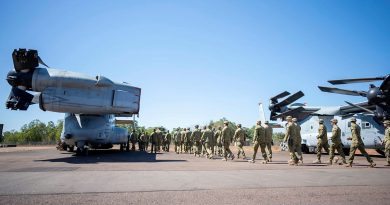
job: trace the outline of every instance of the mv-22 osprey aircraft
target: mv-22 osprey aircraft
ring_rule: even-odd
[[[56,69],[37,67],[41,64],[46,66],[38,55],[37,50],[15,49],[12,54],[14,69],[9,72],[7,76],[7,81],[12,87],[11,92],[6,103],[6,108],[13,110],[27,110],[30,104],[39,104],[40,110],[65,113],[64,123],[61,138],[62,142],[70,152],[76,147],[76,154],[87,154],[89,148],[110,148],[115,144],[120,144],[122,151],[126,144],[128,145],[128,133],[127,129],[115,127],[116,117],[129,117],[139,113],[141,89],[130,85],[126,83],[116,83],[103,76],[99,75],[94,78],[79,73]],[[26,91],[34,91],[32,94]]]
[[[319,119],[323,119],[328,131],[328,136],[331,136],[331,125],[330,120],[334,118],[338,119],[339,123],[338,124],[342,131],[342,135],[341,138],[344,152],[348,154],[351,141],[346,139],[351,136],[350,123],[350,118],[354,116],[357,120],[357,122],[362,128],[361,132],[364,144],[368,148],[376,149],[378,153],[383,154],[383,147],[382,143],[384,132],[383,124],[381,124],[382,120],[389,116],[382,112],[375,115],[373,110],[378,109],[376,104],[372,102],[365,102],[354,104],[347,102],[348,105],[342,106],[325,107],[325,106],[312,107],[302,103],[293,103],[297,100],[304,96],[304,92],[300,91],[286,98],[279,103],[278,100],[291,94],[289,92],[285,91],[271,98],[269,108],[271,112],[270,116],[270,120],[284,119],[287,116],[292,116],[296,118],[301,127],[302,143],[302,151],[307,153],[316,152],[317,137],[318,133]],[[388,83],[390,78],[387,76],[382,84],[389,85]],[[388,98],[388,87],[380,93],[385,94]],[[372,111],[367,114],[362,112]],[[282,149],[287,147],[282,144]],[[388,109],[388,103],[384,107]]]

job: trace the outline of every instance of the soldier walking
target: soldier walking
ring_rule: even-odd
[[[246,160],[246,156],[243,148],[245,141],[245,131],[241,128],[241,124],[239,124],[238,123],[237,128],[234,134],[234,140],[238,149],[237,158],[240,158],[240,154],[242,154],[244,160],[245,158]]]
[[[385,133],[383,143],[385,146],[385,152],[387,163],[385,166],[390,166],[390,120],[385,120],[384,123],[385,129]]]
[[[322,150],[324,147],[324,149],[328,154],[329,152],[329,147],[327,135],[327,130],[325,125],[324,124],[324,120],[322,119],[319,120],[319,125],[317,139],[317,159],[312,163],[320,164],[321,162],[321,156]]]
[[[192,132],[191,137],[194,147],[194,156],[198,156],[199,158],[202,150],[201,136],[201,132],[198,128],[200,127],[197,125],[195,125],[195,130]]]
[[[230,147],[229,147],[231,143],[233,138],[233,134],[229,127],[228,128],[228,123],[226,120],[224,123],[224,127],[222,130],[221,137],[221,141],[223,145],[223,154],[224,158],[221,160],[227,161],[228,154],[231,158],[232,161],[235,158],[233,153],[231,152]]]
[[[257,152],[260,145],[261,152],[264,159],[263,164],[266,164],[268,161],[267,155],[265,150],[266,146],[265,134],[265,130],[261,125],[261,121],[257,121],[256,124],[254,132],[253,142],[254,144],[254,151],[252,159],[247,162],[255,163],[256,157]]]
[[[151,153],[157,153],[158,137],[158,132],[157,134],[156,129],[153,129],[153,131],[150,137],[151,143]]]
[[[164,142],[165,140],[165,144],[164,148],[166,152],[169,152],[170,145],[171,143],[171,139],[172,137],[170,133],[169,134],[169,130],[167,130],[167,135],[166,133],[165,138]]]
[[[216,140],[216,149],[213,151],[215,151],[215,155],[221,156],[221,158],[223,153],[222,150],[222,139],[221,141],[222,135],[222,127],[221,129],[220,125],[215,133],[214,137]]]
[[[181,135],[180,130],[178,127],[176,131],[174,134],[175,151],[178,155],[180,150]]]
[[[185,127],[181,133],[181,138],[180,149],[180,153],[187,152],[186,145],[185,146],[186,140],[185,136],[186,134],[186,130],[187,130]]]
[[[211,129],[211,125],[209,125],[208,128],[205,129],[202,135],[201,140],[205,147],[207,152],[206,151],[207,158],[212,159],[213,157],[212,145],[213,137],[213,133]]]
[[[288,146],[290,154],[290,160],[288,161],[289,165],[298,165],[298,158],[295,153],[296,149],[295,147],[297,138],[296,135],[296,127],[294,123],[292,122],[292,118],[291,116],[287,116],[286,119],[288,123],[287,123],[286,127],[286,131],[285,136],[283,142],[288,144]]]
[[[348,138],[348,140],[352,140],[349,157],[348,163],[347,167],[352,167],[353,162],[355,153],[357,149],[365,156],[367,160],[370,164],[370,167],[375,167],[376,165],[371,158],[367,153],[365,150],[364,144],[361,138],[361,134],[360,133],[361,129],[359,125],[356,124],[356,119],[357,118],[353,117],[351,119],[351,134],[352,136]]]
[[[338,121],[337,119],[333,119],[331,120],[332,126],[332,130],[331,143],[329,151],[329,163],[327,164],[331,165],[333,164],[333,160],[335,156],[335,151],[336,149],[342,159],[342,163],[340,163],[340,165],[343,163],[347,165],[344,153],[342,149],[341,136],[341,129],[337,126]],[[337,158],[336,156],[335,163],[337,163],[339,159],[338,156]]]
[[[299,124],[297,122],[297,118],[293,118],[292,120],[294,124],[295,128],[295,132],[296,140],[294,142],[294,147],[296,154],[297,152],[297,157],[299,161],[298,160],[298,164],[302,164],[303,163],[303,159],[301,143],[302,142],[301,133],[301,128]]]
[[[272,162],[272,143],[273,139],[272,141],[273,130],[271,126],[269,126],[269,122],[267,121],[265,121],[264,130],[265,128],[265,142],[268,154],[268,161],[271,162]]]

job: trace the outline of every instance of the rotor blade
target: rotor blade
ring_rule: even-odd
[[[380,90],[383,90],[381,91],[386,90],[390,90],[390,75],[388,75],[388,77],[387,75],[385,79],[380,86]]]
[[[347,101],[345,101],[348,105],[358,108],[372,114],[374,114],[374,111],[368,109],[359,105],[354,104]]]
[[[291,94],[287,91],[285,91],[275,96],[270,98],[271,101],[274,101],[280,98],[286,97],[287,96]]]
[[[333,80],[329,80],[328,82],[334,85],[341,84],[357,83],[366,82],[370,82],[374,81],[383,80],[386,78],[384,77],[374,77],[372,78],[361,78],[349,79]]]
[[[282,113],[275,116],[273,117],[277,119],[278,118],[280,118],[288,116],[294,116],[301,112],[305,110],[303,107],[297,107],[299,108],[295,108]]]
[[[363,91],[358,91],[348,90],[336,88],[327,87],[319,86],[318,87],[321,91],[326,92],[334,93],[348,95],[357,96],[361,96],[365,97],[367,96],[367,92]]]
[[[42,61],[44,60],[42,60],[38,55],[38,62],[43,65],[47,67],[48,68],[50,67]]]
[[[17,87],[12,87],[12,89],[6,103],[6,107],[7,109],[16,110],[27,110],[27,109],[31,103],[32,100],[34,96],[31,94]]]
[[[282,101],[274,105],[276,107],[281,107],[286,106],[294,102],[305,95],[304,94],[302,91],[300,91],[288,97]]]

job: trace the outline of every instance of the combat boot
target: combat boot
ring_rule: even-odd
[[[235,156],[233,154],[231,157],[231,160],[234,160]]]
[[[315,160],[312,162],[315,164],[321,164],[321,160],[319,159]]]
[[[267,164],[268,163],[267,160],[265,160],[261,162],[263,163],[261,164]]]
[[[255,163],[255,160],[251,159],[252,160],[248,160],[249,163]]]
[[[328,160],[330,161],[326,164],[331,165],[333,164],[333,160]]]
[[[352,163],[350,163],[345,166],[347,167],[352,167]]]
[[[373,162],[370,163],[370,168],[373,168],[377,165]]]
[[[339,160],[339,158],[337,156],[334,161],[334,163],[336,163],[337,164]]]

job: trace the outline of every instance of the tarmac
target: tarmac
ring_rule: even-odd
[[[116,149],[108,150],[92,150],[88,156],[76,156],[72,153],[57,150],[50,146],[37,149],[19,148],[0,150],[0,204],[236,204],[240,203],[249,204],[365,204],[390,204],[390,167],[385,166],[385,158],[371,152],[377,168],[368,168],[368,163],[364,157],[359,155],[355,158],[354,165],[351,169],[341,165],[312,164],[312,161],[316,158],[315,154],[304,154],[304,164],[300,166],[290,166],[286,163],[289,158],[288,152],[275,151],[272,163],[262,165],[259,152],[256,163],[252,164],[243,159],[235,159],[231,161],[222,161],[220,157],[212,160],[195,157],[189,154],[177,154],[173,152],[161,152],[157,154],[136,151],[122,152]],[[246,147],[247,156],[252,156],[251,147]],[[327,163],[329,155],[323,155],[322,161]]]

